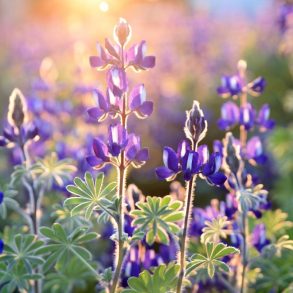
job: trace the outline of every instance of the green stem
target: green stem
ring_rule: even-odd
[[[180,293],[182,289],[182,285],[185,273],[185,262],[187,246],[188,234],[189,225],[191,208],[192,204],[194,184],[196,177],[197,176],[193,176],[191,180],[188,182],[186,191],[185,208],[185,214],[183,230],[180,246],[180,253],[179,257],[180,257],[179,261],[180,267],[180,272],[177,284],[177,288],[176,293]]]
[[[120,199],[119,210],[119,217],[117,225],[118,233],[118,238],[116,252],[116,266],[111,288],[110,289],[110,293],[115,293],[117,288],[119,284],[120,276],[122,268],[124,256],[124,242],[123,238],[124,228],[124,212],[123,210],[125,198],[125,188],[127,163],[125,159],[125,151],[122,149],[120,157],[120,166],[116,169],[118,169],[118,183],[119,181],[117,193]],[[125,92],[122,97],[123,105],[121,115],[120,114],[121,124],[125,130],[127,128],[127,96]],[[121,69],[125,72],[124,55],[124,48],[122,45],[121,50]]]

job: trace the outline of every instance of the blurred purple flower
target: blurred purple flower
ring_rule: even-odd
[[[224,103],[221,108],[221,119],[218,120],[218,127],[222,130],[228,130],[234,126],[238,123],[239,123],[239,118],[240,114],[239,111],[239,107],[233,102],[229,101],[225,103]]]
[[[270,108],[268,104],[264,104],[259,111],[257,119],[257,122],[259,126],[261,131],[264,131],[273,129],[275,125],[275,121],[274,120],[270,119]]]
[[[240,107],[240,125],[242,125],[244,126],[246,130],[250,130],[254,125],[255,119],[255,110],[251,104],[249,103],[248,103],[244,106]]]
[[[260,252],[261,252],[264,247],[270,243],[269,239],[266,238],[266,228],[264,224],[262,223],[260,224],[258,224],[255,226],[251,236],[251,241],[253,246]]]

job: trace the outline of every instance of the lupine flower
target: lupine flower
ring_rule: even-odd
[[[131,161],[133,166],[137,168],[141,167],[148,159],[149,158],[148,149],[146,148],[141,148],[141,146],[140,137],[139,137],[134,134],[130,134],[129,136],[128,134],[128,142],[125,148],[125,150],[126,158],[130,161]]]
[[[150,101],[146,101],[146,93],[144,85],[143,86],[142,84],[135,87],[134,87],[129,96],[129,109],[135,113],[138,118],[145,118],[149,116],[150,116],[153,111],[153,103]]]
[[[229,220],[233,219],[234,214],[237,212],[238,208],[238,204],[236,198],[233,194],[229,193],[226,197],[225,203],[223,200],[220,204],[220,209],[222,214],[226,216]]]
[[[269,118],[270,116],[270,108],[268,104],[264,104],[259,111],[257,119],[257,122],[259,126],[261,131],[264,131],[273,129],[275,125],[275,121]]]
[[[1,190],[0,192],[0,206],[2,203],[4,198],[4,194]]]
[[[108,142],[106,143],[102,140],[98,138],[94,138],[93,144],[94,156],[88,156],[87,161],[94,169],[98,169],[103,168],[105,164],[109,163],[113,163],[112,157],[118,157],[121,153],[122,150],[125,150],[126,160],[127,158],[127,164],[131,164],[137,168],[142,166],[148,159],[148,148],[141,148],[140,138],[134,134],[127,134],[126,130],[119,123],[114,125],[110,125],[108,133]]]
[[[4,249],[4,243],[2,239],[0,239],[0,254],[2,254]]]
[[[105,44],[105,50],[99,43],[97,46],[98,56],[90,56],[90,65],[95,68],[99,70],[103,70],[109,66],[120,68],[127,68],[132,67],[135,71],[146,70],[155,67],[155,56],[145,56],[146,49],[146,45],[145,41],[140,42],[140,43],[133,46],[127,50],[123,50],[124,56],[123,55],[124,63],[121,57],[122,51],[112,45],[108,39],[106,39]],[[120,19],[120,21],[114,30],[114,38],[117,44],[120,48],[124,47],[131,37],[131,28],[127,22],[123,19]]]
[[[174,179],[178,173],[182,172],[185,181],[190,181],[193,175],[198,174],[209,183],[216,185],[221,185],[225,182],[226,178],[223,174],[219,172],[221,164],[221,157],[219,153],[214,153],[209,156],[206,145],[199,147],[197,152],[191,150],[190,145],[185,140],[179,145],[177,153],[170,147],[165,147],[163,153],[163,161],[165,166],[156,169],[156,173],[159,179],[169,181]]]
[[[251,240],[254,247],[260,252],[261,252],[264,247],[270,243],[269,239],[266,238],[266,228],[264,224],[259,224],[255,226],[251,236]]]
[[[248,103],[244,106],[240,107],[240,125],[243,125],[246,130],[250,130],[254,125],[255,118],[256,114],[255,115],[255,110],[251,104],[249,103]]]
[[[126,74],[125,71],[117,67],[114,67],[110,69],[107,74],[107,84],[114,96],[121,98],[122,96],[126,91],[128,87]]]
[[[146,43],[145,41],[141,41],[140,43],[133,46],[126,52],[127,67],[132,67],[133,69],[137,71],[146,70],[154,67],[155,65],[155,57],[153,56],[146,56],[145,53],[147,49],[146,47]]]
[[[222,105],[221,112],[221,119],[218,120],[218,127],[222,130],[228,130],[234,126],[238,123],[239,123],[239,119],[240,113],[239,108],[234,102],[228,101]]]
[[[266,83],[263,77],[259,77],[248,83],[247,84],[243,77],[243,72],[245,72],[247,66],[245,61],[241,59],[238,63],[238,72],[236,75],[226,76],[222,77],[221,82],[221,86],[217,88],[217,93],[224,98],[232,97],[236,97],[242,94],[243,93],[248,93],[253,96],[257,96],[259,95],[264,91]]]
[[[250,160],[254,162],[259,164],[263,164],[266,162],[267,158],[268,157],[264,154],[263,149],[262,143],[259,137],[257,136],[253,136],[253,137],[249,139],[247,143],[245,152],[244,157],[248,160]]]
[[[217,88],[217,93],[220,95],[224,98],[226,98],[231,96],[235,96],[239,95],[242,91],[242,87],[243,87],[241,79],[238,75],[233,75],[235,76],[226,76],[222,77],[221,82],[221,86]]]
[[[281,8],[279,18],[279,22],[280,28],[283,33],[290,27],[290,23],[289,19],[291,18],[292,20],[293,16],[293,4],[291,3],[285,3],[287,4],[283,4]]]

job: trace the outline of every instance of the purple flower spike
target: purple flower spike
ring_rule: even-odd
[[[115,96],[122,97],[122,96],[127,89],[127,80],[125,71],[119,68],[115,67],[108,71],[107,78],[107,82],[109,87]]]
[[[94,119],[98,120],[100,122],[104,120],[107,116],[107,114],[109,110],[109,106],[106,99],[102,93],[99,90],[95,89],[93,93],[94,95],[94,97],[98,106],[96,107],[90,108],[88,111],[89,116]]]
[[[242,91],[242,87],[240,78],[236,75],[232,76],[226,76],[222,77],[221,81],[221,85],[217,90],[218,94],[224,98],[237,95],[241,93]]]
[[[169,147],[165,147],[163,153],[163,161],[165,166],[163,167],[156,168],[156,173],[158,177],[162,180],[166,180],[169,181],[175,178],[180,169],[179,165],[179,161],[176,153],[173,149]]]
[[[145,70],[152,68],[155,66],[155,57],[153,56],[145,56],[146,48],[146,43],[147,42],[143,41],[142,42],[138,44],[133,46],[127,51],[126,55],[126,59],[129,67],[133,67],[136,71]]]
[[[264,131],[273,129],[275,125],[275,121],[271,119],[269,119],[270,115],[270,108],[268,104],[264,104],[261,108],[258,115],[257,122],[259,124],[261,132],[262,131]]]
[[[225,175],[220,172],[219,171],[221,166],[222,156],[218,153],[212,153],[207,163],[203,165],[202,170],[202,177],[204,177],[207,181],[209,183],[213,185],[220,186],[222,186],[226,180],[227,179]]]
[[[249,93],[253,96],[258,96],[263,93],[264,89],[265,89],[266,83],[265,79],[262,77],[258,77],[253,81],[248,84]]]
[[[137,168],[141,167],[148,159],[149,158],[148,149],[144,148],[143,149],[141,148],[140,137],[137,136],[131,133],[128,137],[128,143],[125,149],[127,159],[132,162],[132,165]]]
[[[151,115],[153,111],[153,103],[149,101],[146,101],[146,93],[144,85],[139,85],[134,88],[130,94],[129,99],[129,109],[135,113],[137,117],[142,119],[147,117]]]
[[[247,103],[246,106],[240,108],[240,125],[242,125],[244,126],[246,130],[250,130],[254,125],[255,115],[255,111],[253,107],[250,103]]]
[[[222,130],[228,130],[232,127],[236,125],[239,121],[239,117],[240,115],[238,106],[233,102],[230,101],[223,104],[221,110],[221,119],[218,120],[218,127]]]
[[[268,157],[264,154],[263,149],[262,143],[259,137],[258,136],[254,136],[247,142],[246,153],[245,155],[247,159],[253,161],[251,162],[259,164],[263,164],[266,162],[267,158]]]
[[[125,129],[122,125],[118,124],[114,125],[110,125],[109,130],[109,140],[108,147],[109,151],[112,155],[116,157],[120,154],[121,150],[123,150],[127,144],[128,140],[127,139],[127,133]]]

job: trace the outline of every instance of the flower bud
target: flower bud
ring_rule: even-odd
[[[231,132],[228,132],[225,137],[223,145],[224,145],[223,154],[224,152],[224,167],[228,173],[238,174],[237,173],[239,169],[241,157],[240,159],[240,148],[239,144],[238,147]]]
[[[9,123],[13,126],[17,127],[19,129],[27,119],[27,112],[26,114],[27,109],[26,102],[24,97],[21,91],[17,88],[15,88],[10,96],[9,101],[9,109],[7,118]]]
[[[195,145],[199,142],[205,137],[207,130],[207,122],[201,109],[198,101],[193,101],[193,105],[191,110],[186,112],[187,118],[186,117],[185,127],[184,129],[186,137],[191,140],[194,144]]]
[[[130,40],[131,36],[131,27],[125,19],[121,18],[120,17],[119,23],[115,26],[114,31],[114,38],[116,42],[122,46],[123,46]]]

